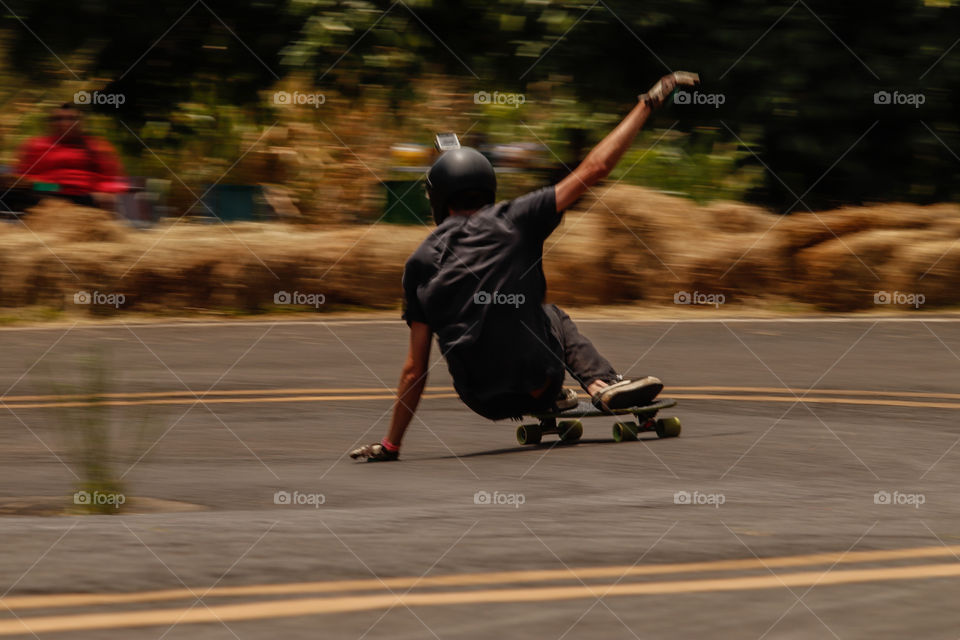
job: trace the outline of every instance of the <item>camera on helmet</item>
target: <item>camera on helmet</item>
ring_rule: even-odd
[[[447,133],[438,133],[435,137],[435,146],[438,151],[443,152],[462,148],[457,135],[458,134],[451,132]]]

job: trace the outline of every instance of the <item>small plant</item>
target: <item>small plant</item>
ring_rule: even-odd
[[[77,383],[71,384],[54,382],[51,386],[57,399],[54,406],[58,429],[65,440],[71,465],[79,478],[75,484],[71,510],[84,513],[113,514],[122,513],[129,505],[125,470],[141,447],[149,430],[150,417],[146,408],[131,421],[127,415],[122,422],[135,428],[126,430],[133,439],[117,439],[114,429],[120,426],[114,424],[110,390],[110,369],[102,352],[95,352],[82,358],[77,369]]]

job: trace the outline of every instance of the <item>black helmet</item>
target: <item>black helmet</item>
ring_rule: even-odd
[[[439,225],[448,215],[447,207],[451,197],[460,192],[473,191],[489,193],[489,203],[494,202],[497,183],[494,168],[487,158],[473,148],[463,147],[447,151],[441,155],[428,171],[426,177],[426,188],[435,222]]]

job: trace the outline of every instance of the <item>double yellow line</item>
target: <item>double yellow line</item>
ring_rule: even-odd
[[[374,400],[394,399],[396,394],[385,389],[357,388],[287,388],[283,389],[249,389],[245,390],[175,391],[108,393],[93,395],[74,394],[56,395],[7,396],[2,399],[3,404],[13,410],[62,407],[155,405],[192,404],[198,402],[209,404],[284,403]],[[425,399],[457,397],[452,388],[439,387],[428,389],[424,395]]]
[[[837,585],[905,580],[960,578],[960,545],[872,551],[832,552],[790,556],[651,565],[472,573],[437,576],[252,585],[198,589],[169,589],[133,593],[55,594],[7,597],[0,599],[0,609],[14,611],[186,601],[182,606],[129,611],[50,615],[0,620],[0,635],[125,628],[194,623],[210,623],[306,616],[386,609],[398,606],[416,607],[554,601],[608,597],[649,596]],[[715,572],[752,572],[760,574],[663,580],[656,577]],[[207,598],[274,598],[226,604],[207,604]],[[836,568],[845,565],[899,563],[895,566]],[[775,569],[796,569],[818,566],[822,569],[776,573]],[[946,563],[916,563],[950,557]],[[283,598],[291,595],[311,597]]]
[[[201,402],[208,404],[244,404],[390,400],[396,398],[392,390],[360,387],[319,388],[243,389],[236,390],[131,392],[111,393],[96,395],[33,395],[7,396],[0,399],[3,405],[15,410],[61,407],[157,405],[180,405]],[[960,394],[869,390],[819,389],[810,390],[767,387],[706,386],[679,386],[668,388],[667,395],[680,400],[702,400],[732,402],[795,403],[800,398],[807,403],[947,409],[960,409]],[[458,397],[452,387],[427,387],[423,399],[449,399]]]
[[[699,387],[671,387],[668,395],[677,399],[723,401],[791,403],[801,401],[805,403],[880,406],[916,408],[960,409],[960,393],[908,392],[872,390],[816,389],[796,389],[775,387],[697,386]]]

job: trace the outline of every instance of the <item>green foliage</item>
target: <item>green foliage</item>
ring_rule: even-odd
[[[636,146],[627,153],[610,178],[630,184],[638,184],[688,196],[702,203],[717,199],[743,200],[751,190],[762,184],[764,176],[760,168],[743,162],[749,154],[734,143],[715,140],[704,149],[702,143],[695,142],[700,132],[672,135],[668,132],[655,131],[644,134]],[[719,132],[711,132],[704,137],[719,138]]]
[[[421,106],[411,80],[431,75],[453,77],[476,90],[531,93],[550,86],[554,95],[519,112],[478,108],[476,127],[490,139],[537,140],[523,124],[549,122],[557,156],[576,161],[575,138],[595,141],[639,94],[670,69],[696,69],[704,78],[703,92],[723,94],[723,105],[673,105],[656,116],[652,129],[673,128],[687,137],[647,154],[627,180],[681,190],[698,198],[744,194],[786,212],[801,194],[809,206],[892,199],[925,202],[958,198],[960,49],[949,51],[960,28],[960,7],[947,0],[894,0],[881,6],[865,0],[767,3],[760,0],[557,1],[501,0],[292,0],[278,5],[257,0],[210,0],[183,13],[190,5],[156,3],[147,9],[132,0],[11,0],[9,7],[42,41],[8,17],[9,56],[28,82],[38,84],[70,81],[72,71],[83,79],[105,78],[104,87],[127,94],[127,103],[109,115],[139,132],[155,132],[160,121],[171,127],[153,140],[161,151],[211,154],[229,166],[239,128],[267,126],[278,114],[262,97],[282,78],[292,77],[355,103],[375,95],[384,99],[383,111],[398,120]],[[922,107],[874,104],[875,91],[924,94]],[[179,120],[187,104],[200,105],[216,119],[215,125]],[[134,136],[125,136],[126,153],[146,157]],[[47,46],[70,66],[71,73],[50,56]]]

